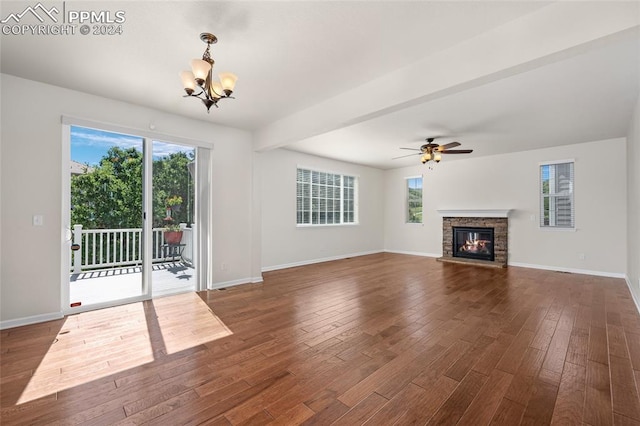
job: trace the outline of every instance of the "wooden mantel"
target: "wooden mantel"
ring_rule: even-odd
[[[490,210],[476,209],[475,210],[469,209],[443,209],[441,210],[437,210],[439,214],[443,217],[467,217],[490,218],[507,218],[512,209],[494,209]]]

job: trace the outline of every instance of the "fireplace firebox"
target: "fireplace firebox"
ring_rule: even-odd
[[[456,257],[494,261],[494,228],[464,227],[453,227],[453,256]]]

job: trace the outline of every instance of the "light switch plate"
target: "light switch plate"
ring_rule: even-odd
[[[33,215],[32,222],[33,226],[43,226],[44,222],[44,218],[43,215]]]

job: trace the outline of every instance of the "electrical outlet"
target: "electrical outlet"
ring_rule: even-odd
[[[579,253],[578,258],[579,256],[579,260],[585,260],[586,257],[584,253]]]
[[[533,213],[531,216],[530,214],[530,221],[534,222],[536,221],[536,217]]]
[[[228,267],[226,263],[221,263],[220,266],[220,270],[222,271],[226,271]]]

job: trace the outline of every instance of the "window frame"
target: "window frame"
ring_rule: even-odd
[[[538,175],[539,185],[538,191],[539,197],[539,216],[538,225],[540,230],[567,231],[576,231],[576,225],[575,190],[575,159],[565,159],[563,160],[545,161],[539,163],[538,167],[539,177]],[[544,194],[543,166],[559,166],[557,165],[570,164],[570,171],[569,188],[568,193],[553,193],[549,190],[548,194]],[[548,224],[544,224],[545,216],[545,198],[549,197],[549,208],[550,214],[552,209],[551,205],[553,200],[557,201],[560,198],[569,198],[571,209],[570,215],[571,221],[570,225],[565,225],[551,224],[551,217]]]
[[[412,225],[424,225],[424,180],[423,175],[417,175],[415,176],[409,176],[404,178],[405,194],[404,208],[405,224]],[[410,208],[411,210],[410,202],[411,204],[410,195],[410,181],[415,180],[420,178],[420,210],[421,208],[420,221],[418,222],[410,221]]]
[[[320,169],[301,165],[296,166],[296,211],[296,227],[315,227],[338,226],[351,226],[359,224],[359,205],[358,201],[359,195],[359,175],[342,173],[324,169]],[[313,173],[330,175],[332,178],[338,175],[340,182],[340,186],[333,185],[329,186],[325,184],[327,194],[331,188],[335,197],[335,190],[338,190],[340,199],[324,197],[325,203],[331,200],[338,202],[340,209],[338,213],[336,210],[330,211],[333,215],[338,214],[340,222],[328,223],[312,223],[313,219],[314,194],[313,187]],[[349,189],[353,189],[353,209],[345,209],[345,205],[349,200],[345,198],[345,194]],[[299,210],[301,197],[300,185],[301,183],[309,185],[308,197],[303,194],[302,198],[303,210]],[[302,182],[298,179],[300,170],[310,172],[310,182]],[[303,213],[308,212],[308,223],[303,222],[299,223],[299,212]],[[347,222],[344,221],[346,213],[353,213],[353,222]],[[345,178],[349,178],[353,179],[353,184],[352,188],[345,185]],[[318,206],[322,205],[320,196],[318,199]],[[308,198],[308,204],[305,203],[304,198]],[[322,192],[319,187],[318,192],[319,196]],[[308,205],[309,211],[303,208]],[[326,209],[325,213],[330,213]],[[318,183],[315,185],[322,185]]]

